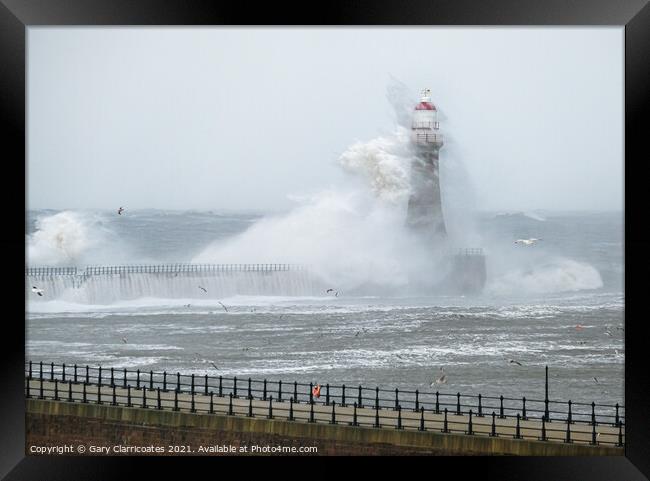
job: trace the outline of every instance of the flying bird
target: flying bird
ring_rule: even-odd
[[[513,363],[518,365],[521,366],[523,365],[520,362],[513,359],[509,359],[509,363]]]
[[[593,377],[593,379],[596,383],[600,383],[599,382],[596,377]]]
[[[357,337],[360,333],[360,331],[358,331],[355,333],[355,337]]]
[[[439,377],[433,382],[429,385],[433,387],[435,385],[446,384],[447,382],[447,378],[445,373],[444,372],[444,368],[441,367],[440,369],[441,373],[442,373],[440,377]]]
[[[616,327],[617,331],[618,330],[624,331],[625,329],[622,327]]]
[[[122,338],[122,342],[126,344],[127,343],[127,339],[128,338],[124,337]]]
[[[43,289],[40,289],[35,286],[32,286],[32,292],[36,293],[39,296],[43,296]]]
[[[198,288],[202,290],[206,293],[207,293],[207,290],[203,287],[202,286],[198,286]]]
[[[326,293],[334,292],[334,289],[330,288],[326,290]]]
[[[218,370],[219,369],[214,362],[210,362],[210,363],[214,368],[214,369]]]
[[[527,246],[535,244],[538,240],[539,241],[543,239],[533,238],[529,238],[531,239],[519,239],[515,241],[515,244],[522,244]]]
[[[226,312],[228,312],[228,310],[226,306],[222,303],[219,301],[217,302],[223,307]]]
[[[122,213],[125,209],[122,207],[121,206],[118,210],[118,215],[121,215]]]

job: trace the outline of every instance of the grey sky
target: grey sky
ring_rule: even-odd
[[[451,141],[450,150],[465,165],[480,208],[503,210],[554,209],[622,209],[623,200],[623,28],[37,28],[28,28],[28,161],[27,184],[29,208],[117,208],[284,209],[292,205],[286,194],[304,194],[342,183],[345,176],[335,162],[339,153],[356,140],[367,140],[392,131],[395,124],[391,106],[385,98],[391,74],[418,92],[422,87],[431,87],[433,100],[444,114],[444,130]]]

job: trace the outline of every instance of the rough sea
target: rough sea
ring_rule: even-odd
[[[26,279],[26,359],[33,361],[217,375],[372,387],[428,390],[443,366],[449,382],[438,389],[444,392],[544,399],[544,367],[549,366],[549,395],[554,400],[624,404],[624,356],[623,213],[575,213],[569,212],[481,213],[476,229],[487,257],[488,282],[482,295],[451,296],[414,294],[389,284],[378,290],[351,288],[359,280],[350,274],[339,285],[328,275],[320,284],[289,275],[276,277],[270,285],[247,275],[238,279],[236,288],[207,278],[134,277],[91,282],[76,287],[56,286],[54,281],[42,280],[43,297],[31,292],[32,279]],[[28,211],[27,222],[28,267],[132,264],[260,262],[303,262],[310,240],[300,247],[278,243],[278,225],[294,225],[286,220],[269,220],[265,214],[207,211],[127,210],[123,216],[107,211]],[[236,245],[259,244],[260,256],[254,250],[233,254]],[[532,237],[542,239],[532,247],[515,244],[513,240]],[[365,272],[379,285],[384,271]],[[280,234],[292,239],[302,234],[286,229]],[[356,255],[358,265],[364,265],[364,256]],[[399,271],[390,280],[399,285]]]

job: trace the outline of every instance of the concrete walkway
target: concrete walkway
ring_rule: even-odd
[[[310,422],[312,406],[307,403],[294,403],[292,407],[288,400],[249,400],[245,393],[237,398],[232,397],[232,415],[268,418],[270,404],[272,404],[272,416],[277,419],[289,419],[291,409],[294,420],[298,422]],[[401,427],[406,430],[419,430],[423,419],[425,431],[444,432],[444,414],[424,413],[402,410],[401,415]],[[56,395],[60,401],[84,402],[84,383],[58,382],[55,390],[55,381],[43,381],[43,397],[52,400]],[[194,393],[194,412],[202,413],[230,414],[230,398],[227,392],[223,397]],[[176,407],[183,412],[192,412],[192,395],[180,392],[176,397],[174,390],[164,391],[160,390],[160,409],[172,410]],[[131,405],[138,408],[158,409],[158,390],[132,387],[130,391]],[[596,445],[615,446],[619,443],[619,428],[611,425],[596,425]],[[100,395],[102,404],[111,404],[113,400],[113,387],[104,384],[98,391],[98,385],[86,385],[85,399],[89,403],[96,403]],[[592,440],[592,425],[584,422],[575,422],[569,426],[571,443],[590,444]],[[546,439],[552,442],[565,442],[567,431],[567,422],[554,420],[545,423]],[[538,420],[520,420],[520,435],[521,439],[541,440],[542,421]],[[495,417],[495,432],[498,437],[514,438],[516,433],[516,418],[501,418]],[[451,433],[467,433],[469,426],[469,415],[447,414],[447,430]],[[492,414],[482,417],[472,416],[472,434],[479,436],[489,436],[492,430]],[[333,407],[320,401],[313,404],[313,423],[331,423]],[[384,408],[379,410],[379,428],[396,429],[398,425],[398,411]],[[374,427],[377,413],[371,406],[356,409],[356,421],[359,426]],[[350,405],[344,407],[335,405],[335,423],[352,425],[354,418],[354,407]],[[128,401],[128,389],[115,387],[115,403],[126,407]],[[31,398],[40,398],[41,381],[33,378],[29,383],[29,393]],[[625,429],[623,425],[622,434],[625,443]]]

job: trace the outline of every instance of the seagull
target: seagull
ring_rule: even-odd
[[[355,333],[355,337],[357,337],[360,333],[360,331],[358,331]]]
[[[616,327],[617,331],[618,330],[624,331],[625,329],[622,327]]]
[[[430,386],[438,385],[442,384],[446,384],[447,382],[446,373],[445,375],[444,370],[441,366],[440,370],[441,372],[442,373],[440,377],[430,384]]]
[[[214,362],[210,362],[210,363],[214,368],[214,369],[218,370],[219,369]]]
[[[539,241],[543,239],[533,238],[529,238],[531,239],[519,239],[515,241],[515,244],[521,244],[526,245],[526,246],[535,244],[538,240]]]
[[[336,291],[335,296],[336,297],[338,297],[338,293],[339,295],[338,291]]]
[[[608,330],[606,330],[605,334],[611,337],[612,337],[612,333]]]
[[[190,304],[187,304],[183,306],[189,308],[190,306]]]
[[[32,286],[32,292],[36,293],[39,296],[43,296],[43,289],[40,289],[35,286]]]
[[[326,293],[334,292],[334,289],[330,288],[326,290]]]
[[[593,377],[593,379],[596,383],[600,383],[599,382],[596,377]]]
[[[125,209],[122,207],[121,206],[118,210],[118,215],[121,215],[122,213]]]
[[[510,358],[509,363],[513,363],[518,365],[521,366],[523,365],[520,362],[513,359],[511,359]]]
[[[122,338],[122,342],[126,344],[127,343],[127,339],[128,338],[124,337]]]
[[[198,286],[198,288],[202,290],[206,293],[207,293],[207,290],[203,287],[202,286]]]
[[[217,302],[223,307],[226,312],[228,312],[228,310],[226,306],[222,303],[219,301]]]

